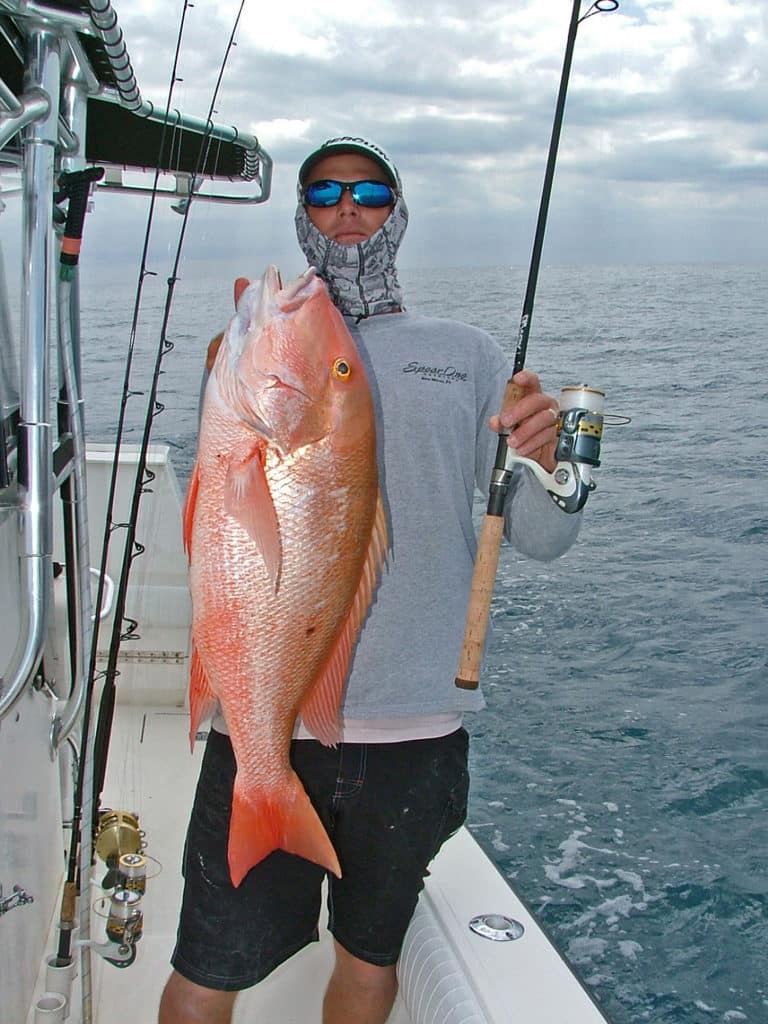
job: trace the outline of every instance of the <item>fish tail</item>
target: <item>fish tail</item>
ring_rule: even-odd
[[[327,869],[340,878],[341,869],[333,846],[316,812],[296,775],[292,774],[288,783],[277,793],[266,795],[250,793],[246,795],[235,781],[229,836],[228,858],[232,883],[236,888],[250,869],[276,849],[280,849],[305,858]]]

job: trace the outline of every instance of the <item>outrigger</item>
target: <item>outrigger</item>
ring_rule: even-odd
[[[14,324],[0,251],[0,984],[0,1019],[6,1024],[105,1022],[124,1015],[139,1024],[154,1022],[173,944],[181,884],[181,850],[202,744],[188,756],[186,699],[190,612],[180,526],[180,493],[168,446],[149,443],[156,398],[140,445],[91,443],[86,435],[80,382],[82,367],[93,354],[79,320],[79,249],[90,198],[104,191],[166,198],[185,216],[192,201],[264,204],[270,196],[272,160],[256,137],[143,100],[111,0],[0,0],[0,204],[21,203],[19,329]],[[499,1024],[503,1022],[601,1024],[605,1017],[521,901],[464,829],[447,844],[435,863],[408,934],[399,966],[400,990],[392,1024]],[[319,996],[331,964],[330,943],[322,941],[292,959],[238,1002],[237,1020],[319,1021]],[[125,571],[140,552],[142,569],[138,583]],[[121,551],[114,539],[126,523]]]

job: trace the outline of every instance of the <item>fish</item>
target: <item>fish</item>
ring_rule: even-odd
[[[221,705],[237,763],[228,840],[228,863],[233,886],[238,887],[249,870],[274,850],[281,849],[313,861],[341,878],[337,853],[288,758],[297,715],[316,738],[329,747],[340,741],[339,711],[353,649],[385,563],[388,543],[385,511],[378,479],[374,407],[364,365],[343,319],[313,267],[283,288],[277,267],[269,266],[261,279],[245,287],[216,354],[203,399],[197,454],[183,509],[183,535],[188,558],[192,616],[190,671],[190,744],[200,725]]]

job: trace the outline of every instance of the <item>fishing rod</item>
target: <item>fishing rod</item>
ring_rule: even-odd
[[[516,455],[507,442],[509,430],[500,430],[496,457],[490,481],[488,502],[479,537],[462,648],[455,683],[461,689],[477,689],[504,525],[504,506],[516,464],[527,465],[542,483],[555,503],[566,513],[575,513],[583,507],[594,485],[590,467],[599,465],[599,448],[602,431],[603,392],[582,386],[562,389],[558,422],[557,465],[552,473],[547,472],[537,461]],[[526,289],[520,321],[512,375],[507,382],[502,403],[502,409],[520,399],[525,392],[513,382],[514,376],[524,368],[549,205],[575,42],[579,24],[597,14],[615,12],[619,6],[618,0],[595,0],[581,17],[581,0],[574,0],[571,15]]]
[[[165,409],[157,394],[163,359],[175,348],[167,333],[173,299],[195,189],[190,189],[190,197],[175,208],[182,216],[173,266],[167,281],[167,289],[159,340],[147,404],[128,522],[124,525],[128,532],[116,595],[113,629],[96,727],[92,792],[92,810],[95,827],[105,779],[116,697],[117,659],[121,642],[138,637],[136,621],[125,615],[125,606],[129,577],[134,559],[144,553],[144,547],[135,537],[141,498],[149,489],[155,474],[147,467],[147,457],[153,421]],[[195,172],[195,181],[206,164],[211,146],[215,108],[224,73],[235,39],[245,1],[241,0],[213,91]]]
[[[81,747],[75,784],[70,846],[60,914],[56,966],[67,966],[71,961],[72,934],[75,927],[78,895],[81,901],[79,919],[82,942],[87,942],[90,935],[89,877],[93,854],[94,820],[93,805],[94,763],[98,746],[98,728],[92,730],[92,715],[97,692],[97,683],[105,674],[97,672],[98,642],[100,617],[97,611],[93,622],[81,732]],[[115,462],[109,488],[98,585],[94,604],[96,609],[102,608],[111,535],[114,528],[112,519],[117,483],[117,458],[124,430],[127,398],[131,395],[130,380],[141,290],[144,276],[142,271],[138,287],[115,442]],[[81,963],[82,1016],[85,1024],[92,1020],[91,983],[87,957]],[[78,246],[73,245],[62,248],[62,275],[64,279],[75,273]],[[166,112],[171,109],[170,102],[177,79],[176,72],[187,7],[186,2],[182,11]],[[142,267],[143,272],[154,206],[154,195],[149,214]],[[107,2],[104,11],[105,27],[113,27],[114,13]],[[128,60],[121,34],[122,59]],[[162,146],[167,126],[167,116],[161,139]]]
[[[146,465],[151,423],[163,407],[156,397],[162,359],[173,347],[166,334],[173,292],[187,223],[184,217],[173,273],[168,282],[169,291],[150,395],[130,515],[128,523],[114,524],[113,517],[117,480],[117,458],[124,430],[126,406],[129,398],[140,393],[131,389],[130,380],[144,278],[152,273],[146,269],[148,248],[160,172],[159,164],[155,175],[133,316],[121,405],[118,421],[113,469],[108,496],[96,608],[102,607],[111,532],[121,527],[128,530],[117,594],[116,608],[106,670],[97,673],[98,643],[98,615],[93,630],[83,714],[81,752],[76,780],[71,840],[59,925],[59,937],[56,961],[59,966],[71,963],[71,942],[78,892],[81,899],[80,914],[81,942],[88,939],[89,902],[82,897],[88,893],[88,879],[97,829],[100,801],[107,759],[113,712],[118,653],[121,642],[136,636],[137,623],[124,615],[129,572],[134,558],[141,554],[143,547],[135,538],[139,502],[154,477]],[[177,69],[187,10],[194,4],[184,1],[160,144],[162,153],[167,131],[171,129],[171,98],[178,78]],[[213,126],[211,118],[224,66],[232,46],[234,33],[240,18],[238,14],[222,66],[202,141],[199,164],[202,169],[208,152]],[[115,966],[128,967],[135,957],[133,943],[126,938],[112,956],[107,945],[98,949]],[[84,961],[81,967],[83,1020],[91,1021],[90,971]],[[97,697],[97,681],[103,679],[96,728],[91,728],[92,711]],[[62,264],[77,263],[69,255],[69,247],[63,246]],[[118,817],[131,819],[128,825],[135,824],[132,834],[139,838],[138,822],[120,812]],[[113,12],[109,9],[105,14],[107,28],[113,28]],[[120,33],[123,57],[127,59]]]

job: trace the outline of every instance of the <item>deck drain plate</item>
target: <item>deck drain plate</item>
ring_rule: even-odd
[[[521,923],[504,915],[496,914],[486,914],[477,916],[470,920],[469,925],[471,930],[482,937],[495,941],[512,941],[521,938],[525,929]]]

